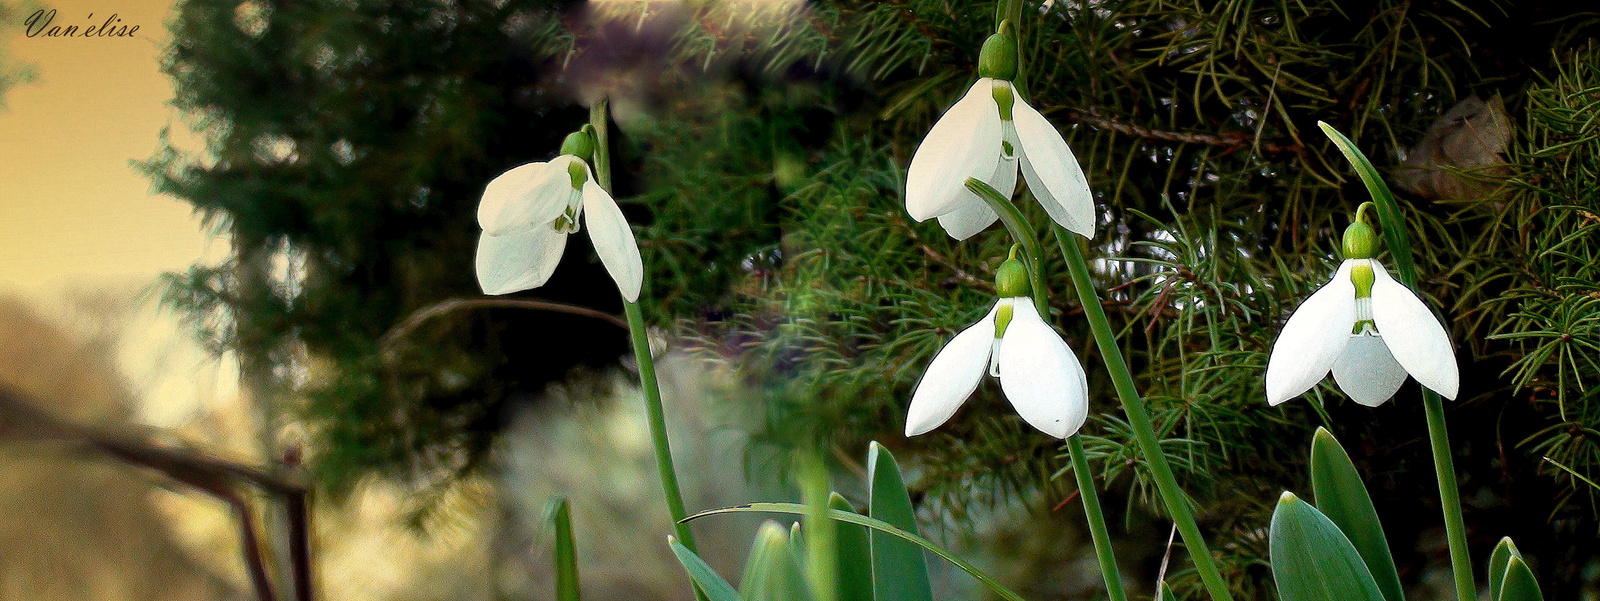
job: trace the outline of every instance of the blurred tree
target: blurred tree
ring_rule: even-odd
[[[993,28],[992,2],[755,1],[538,3],[266,2],[185,1],[169,68],[180,88],[179,104],[210,126],[206,157],[167,152],[148,163],[161,185],[232,228],[240,262],[258,261],[267,285],[242,286],[234,266],[199,267],[173,279],[173,297],[209,328],[213,343],[264,363],[312,431],[313,467],[334,488],[374,471],[434,483],[479,466],[509,404],[526,401],[574,365],[603,366],[623,352],[621,331],[603,321],[525,310],[454,310],[386,337],[415,312],[452,298],[473,298],[474,207],[484,183],[509,167],[549,157],[602,93],[613,100],[618,191],[645,253],[647,310],[694,349],[734,360],[766,399],[753,452],[819,442],[853,458],[870,438],[887,441],[919,468],[919,498],[945,516],[1015,502],[1043,508],[1068,498],[1067,462],[1007,410],[990,384],[953,423],[917,440],[900,437],[906,398],[933,352],[987,308],[992,271],[1009,242],[998,228],[960,244],[904,215],[900,191],[908,158],[935,118],[972,83],[977,45]],[[1511,9],[1494,1],[1122,2],[1030,2],[1021,26],[1029,97],[1066,132],[1104,208],[1094,246],[1107,298],[1171,456],[1241,593],[1267,599],[1264,539],[1259,535],[1279,488],[1304,489],[1305,440],[1318,423],[1335,430],[1367,473],[1411,587],[1444,552],[1428,535],[1440,522],[1415,384],[1377,410],[1354,406],[1328,384],[1306,401],[1267,408],[1261,386],[1266,353],[1289,311],[1334,270],[1337,233],[1366,194],[1313,124],[1329,121],[1407,181],[1414,228],[1423,293],[1444,309],[1461,349],[1464,397],[1449,407],[1472,543],[1478,558],[1503,534],[1545,552],[1537,569],[1555,598],[1575,596],[1599,556],[1596,479],[1600,472],[1600,344],[1595,171],[1593,15],[1551,4]],[[1134,532],[1160,522],[1160,507],[1094,355],[1063,269],[1052,265],[1053,313],[1074,347],[1086,353],[1096,413],[1086,431],[1108,498]],[[522,295],[614,312],[615,292],[585,245],[573,244],[549,285]],[[1164,549],[1143,545],[1133,577],[1148,583]]]

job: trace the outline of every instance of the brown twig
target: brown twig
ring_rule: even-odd
[[[1272,142],[1260,142],[1256,136],[1240,133],[1224,133],[1220,134],[1176,132],[1158,130],[1117,120],[1099,115],[1095,109],[1067,109],[1062,112],[1068,120],[1134,137],[1174,142],[1206,145],[1226,148],[1225,152],[1231,152],[1251,147],[1257,144],[1263,153],[1271,155],[1292,154],[1297,155],[1303,153],[1303,147],[1297,143],[1284,144]]]
[[[275,601],[276,597],[268,576],[254,516],[249,504],[236,489],[239,483],[252,485],[274,495],[288,497],[292,516],[297,504],[303,517],[306,509],[307,488],[298,482],[277,476],[260,469],[176,449],[161,447],[142,439],[106,432],[62,420],[38,408],[21,392],[0,382],[0,436],[24,440],[50,440],[61,441],[155,471],[227,503],[238,516],[244,558],[257,596],[262,601]],[[311,601],[307,520],[301,519],[297,526],[291,524],[291,555],[297,558],[295,580],[298,601]]]
[[[515,308],[559,312],[602,320],[626,330],[628,325],[621,317],[585,307],[549,301],[518,299],[467,299],[455,298],[439,302],[417,310],[391,329],[381,338],[380,349],[391,350],[402,339],[427,320],[459,310],[489,309],[496,308]]]

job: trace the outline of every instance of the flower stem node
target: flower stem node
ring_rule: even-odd
[[[1079,430],[1088,416],[1087,381],[1081,364],[1062,338],[1042,320],[1031,298],[1022,296],[1001,298],[984,318],[956,335],[933,359],[913,394],[907,417],[906,436],[915,436],[928,432],[947,422],[977,388],[985,371],[998,378],[1004,395],[1027,423],[1048,435],[1064,439]],[[1007,312],[1011,317],[1002,325],[1001,318]]]
[[[1004,80],[1014,80],[1018,70],[1018,49],[1016,41],[1009,31],[1004,30],[988,37],[983,44],[980,51],[978,66],[979,76]],[[1009,20],[1003,26],[1009,26]]]

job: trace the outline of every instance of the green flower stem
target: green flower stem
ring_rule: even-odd
[[[647,332],[638,303],[625,301],[625,311],[640,378],[641,389],[645,398],[652,443],[665,498],[671,516],[675,523],[676,534],[685,547],[695,551],[695,545],[692,533],[683,519],[687,516],[673,462],[656,373],[647,338]]]
[[[1477,597],[1460,500],[1460,496],[1441,399],[1436,393],[1423,387],[1423,397],[1431,449],[1434,460],[1458,601],[1473,601]],[[1348,138],[1326,123],[1318,122],[1319,126],[1351,164],[1373,198],[1384,238],[1400,280],[1412,290],[1416,290],[1417,275],[1404,217],[1392,193],[1370,161]]]
[[[1092,539],[1110,601],[1126,601],[1127,597],[1122,585],[1122,581],[1095,486],[1094,480],[1080,434],[1075,433],[1066,440],[1080,497],[1090,529]]]
[[[674,466],[658,381],[648,339],[648,332],[638,303],[624,300],[625,313],[635,358],[638,368],[641,390],[646,402],[647,414],[654,453],[665,499],[678,540],[688,549],[697,552],[692,531],[684,520],[687,516]],[[592,163],[597,183],[610,194],[611,188],[607,122],[608,100],[603,98],[591,108],[591,124],[595,133],[595,151]],[[698,600],[705,601],[706,597],[698,587],[693,587]]]
[[[1089,526],[1092,540],[1110,601],[1126,601],[1126,596],[1094,482],[1085,451],[1079,434],[1072,434],[1067,441],[1074,474]],[[993,207],[1015,242],[1021,243],[1026,254],[1035,305],[1041,317],[1049,322],[1048,298],[1044,279],[1042,247],[1031,224],[1016,206],[992,187],[976,179],[968,179],[966,186]]]
[[[1231,601],[1232,597],[1216,566],[1191,512],[1185,495],[1179,487],[1160,448],[1147,411],[1137,390],[1094,287],[1078,239],[1058,224],[1051,224],[1062,253],[1067,262],[1072,281],[1122,405],[1163,500],[1180,533],[1206,589],[1215,601]]]

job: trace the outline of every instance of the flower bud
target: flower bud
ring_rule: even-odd
[[[1005,80],[1015,80],[1018,67],[1018,50],[1016,41],[1010,33],[1009,21],[1002,24],[1001,31],[990,36],[981,47],[978,65],[979,76]]]
[[[1031,295],[1031,288],[1028,271],[1023,262],[1013,257],[1009,258],[1000,265],[996,272],[996,286],[997,294],[1002,298],[1023,297]]]
[[[568,135],[561,146],[560,153],[566,155],[572,155],[587,161],[592,157],[595,147],[592,136],[583,130]]]

